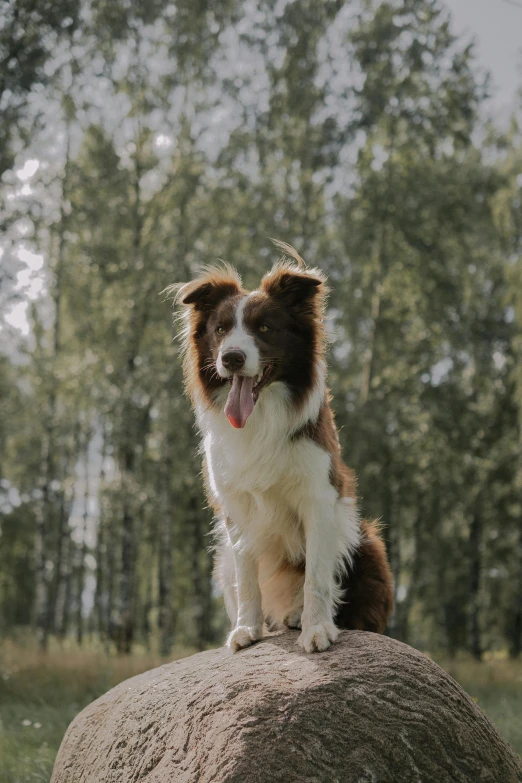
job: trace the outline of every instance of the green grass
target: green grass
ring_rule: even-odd
[[[101,651],[79,649],[72,646],[61,648],[53,646],[44,657],[31,646],[27,647],[4,641],[0,646],[0,783],[49,783],[54,760],[67,726],[81,709],[121,681],[166,662],[158,656],[142,654],[124,658],[108,657]],[[168,660],[188,654],[193,650],[178,650]]]
[[[46,656],[39,655],[34,646],[0,642],[0,783],[49,783],[55,756],[67,726],[83,707],[121,681],[165,662],[159,656],[141,654],[127,658],[107,657],[99,650],[80,649],[72,646],[62,647],[52,646]],[[518,753],[522,754],[522,663],[496,659],[479,664],[469,660],[439,662],[476,701]],[[189,654],[192,650],[178,650],[169,660]]]

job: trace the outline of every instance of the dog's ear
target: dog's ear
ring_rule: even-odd
[[[241,280],[235,271],[230,266],[207,269],[206,273],[195,280],[179,287],[177,301],[184,305],[191,305],[199,312],[212,311],[222,299],[241,293]]]
[[[289,305],[294,306],[306,303],[325,291],[324,279],[322,274],[317,270],[306,271],[283,265],[279,265],[264,277],[262,283],[262,290],[269,295],[282,300]]]
[[[182,304],[187,305],[195,304],[198,310],[198,306],[212,298],[212,287],[211,283],[203,283],[195,288],[189,283],[180,291],[181,295],[180,300]]]

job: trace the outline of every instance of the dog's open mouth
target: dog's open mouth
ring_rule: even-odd
[[[236,428],[243,428],[252,411],[261,391],[268,384],[272,371],[272,365],[266,365],[261,376],[250,377],[234,374],[229,380],[231,385],[224,411],[231,425]]]

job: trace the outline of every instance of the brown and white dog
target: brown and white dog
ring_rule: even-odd
[[[215,572],[224,592],[227,611],[233,625],[227,644],[236,651],[262,638],[264,620],[269,627],[302,628],[298,643],[308,652],[325,650],[337,639],[338,627],[383,632],[393,605],[392,579],[384,547],[375,525],[358,519],[355,476],[342,460],[326,382],[324,315],[326,289],[324,276],[318,269],[307,269],[293,247],[277,243],[296,262],[281,260],[262,280],[258,290],[246,292],[237,273],[228,265],[208,269],[194,281],[177,287],[177,301],[182,305],[185,382],[203,439],[204,468],[208,498],[216,513],[218,542]]]

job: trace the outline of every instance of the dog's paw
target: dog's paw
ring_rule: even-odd
[[[227,641],[227,646],[234,652],[249,646],[262,638],[262,628],[255,626],[237,626],[229,635]]]
[[[270,617],[265,617],[264,621],[267,631],[267,632],[271,633],[279,631],[284,630],[284,626],[280,621],[274,620]]]
[[[301,608],[291,612],[285,617],[283,621],[287,628],[294,629],[302,629],[302,622],[301,618],[303,609]]]
[[[298,640],[298,644],[308,653],[325,651],[331,644],[337,640],[339,632],[333,623],[326,623],[314,625],[303,628],[302,632]]]

